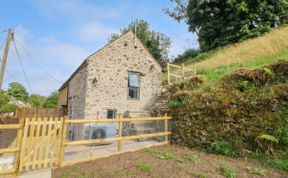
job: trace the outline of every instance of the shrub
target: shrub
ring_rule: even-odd
[[[0,112],[15,112],[18,106],[17,106],[13,104],[7,104],[3,105],[0,109]]]
[[[260,147],[255,140],[259,135],[264,134],[273,136],[278,140],[278,144],[273,144],[273,148],[277,151],[283,150],[287,145],[288,136],[287,138],[288,123],[287,119],[288,111],[288,85],[281,80],[279,75],[288,77],[288,68],[285,63],[280,62],[264,67],[268,69],[251,70],[244,69],[223,78],[221,85],[214,85],[214,88],[207,89],[207,87],[203,87],[196,90],[177,86],[172,94],[170,108],[173,115],[171,141],[177,144],[205,149],[209,147],[216,152],[226,155],[242,154],[244,152],[254,151]],[[242,82],[241,90],[234,87]],[[226,142],[214,143],[216,141],[224,141]],[[230,149],[223,151],[226,147]],[[253,90],[249,89],[250,85]]]
[[[213,142],[208,150],[209,151],[213,153],[220,154],[227,156],[229,156],[234,157],[238,155],[236,151],[235,150],[235,149],[232,144],[229,143],[224,141],[215,141],[217,142]]]

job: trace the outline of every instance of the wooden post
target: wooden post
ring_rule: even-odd
[[[170,76],[170,67],[168,62],[167,64],[167,75],[168,81],[168,85],[171,85]]]
[[[193,73],[193,77],[196,77],[196,68],[194,66]]]
[[[61,146],[60,151],[60,156],[59,163],[58,165],[62,166],[64,161],[64,157],[65,145],[66,140],[67,128],[67,124],[64,122],[68,119],[67,116],[65,116],[63,120],[62,127],[63,127],[62,132]]]
[[[2,89],[2,87],[4,75],[6,65],[8,54],[9,49],[11,40],[13,40],[13,33],[12,29],[9,28],[7,31],[7,37],[5,46],[3,54],[1,66],[0,71],[0,92]]]
[[[121,151],[122,149],[122,128],[123,124],[122,119],[122,115],[123,114],[119,113],[118,120],[118,138],[119,136],[118,145],[118,151]]]
[[[167,133],[168,131],[168,121],[167,114],[166,112],[164,116],[166,119],[164,121],[164,132]],[[168,139],[168,135],[165,136],[165,140],[167,143]]]
[[[25,121],[24,123],[24,118],[19,118],[19,124],[23,125],[22,126],[19,130],[18,128],[17,135],[16,148],[19,149],[15,154],[15,159],[14,163],[15,167],[15,173],[18,174],[19,170],[20,158],[20,154],[22,141],[23,133],[24,125]]]
[[[185,73],[184,68],[184,64],[182,64],[181,67],[181,77],[183,82],[185,79],[185,75],[184,71]]]

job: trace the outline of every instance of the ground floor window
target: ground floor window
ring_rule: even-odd
[[[107,118],[116,118],[117,114],[117,110],[115,109],[108,109],[107,112]]]

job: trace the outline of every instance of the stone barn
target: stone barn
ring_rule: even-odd
[[[120,113],[127,117],[140,117],[149,116],[149,107],[161,93],[161,84],[162,70],[159,64],[148,51],[138,38],[134,34],[133,32],[129,31],[114,41],[108,44],[98,51],[87,57],[83,62],[69,78],[59,89],[59,106],[67,109],[69,119],[90,119],[113,118],[117,118]],[[83,125],[71,128],[72,139],[95,138],[103,138],[111,136],[117,133],[116,124],[94,124],[93,126]]]

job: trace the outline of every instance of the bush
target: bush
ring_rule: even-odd
[[[288,111],[288,83],[281,79],[288,74],[288,67],[286,67],[286,62],[278,62],[253,71],[244,68],[241,73],[234,73],[223,78],[222,85],[215,85],[215,88],[203,87],[198,89],[185,87],[180,84],[174,87],[171,99],[170,108],[173,114],[172,133],[171,139],[173,143],[184,145],[190,147],[196,147],[206,149],[212,146],[214,152],[226,155],[235,155],[234,152],[239,154],[259,149],[256,139],[259,135],[264,134],[274,136],[279,143],[273,145],[273,150],[278,151],[283,150],[287,144],[288,123],[287,119]],[[240,88],[234,87],[240,83]],[[228,147],[228,151],[224,149]]]
[[[235,150],[235,149],[232,144],[229,143],[224,141],[215,141],[217,142],[213,142],[208,150],[209,151],[213,153],[220,154],[227,156],[229,156],[234,157],[238,155],[238,154]]]
[[[0,109],[0,112],[16,112],[17,106],[13,104],[5,104],[7,105],[3,105]]]

